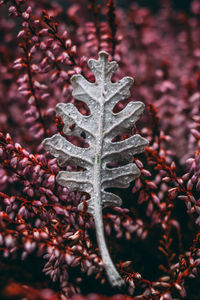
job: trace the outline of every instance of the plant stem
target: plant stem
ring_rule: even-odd
[[[114,287],[120,287],[124,285],[124,281],[116,269],[112,261],[106,245],[104,232],[102,212],[101,188],[101,166],[102,162],[101,162],[103,143],[103,135],[104,113],[104,94],[105,90],[104,83],[105,85],[105,80],[103,77],[102,82],[99,118],[99,124],[97,141],[96,146],[96,151],[94,169],[94,219],[96,227],[96,233],[97,241],[100,252],[104,265],[105,269],[107,273],[110,284]],[[104,70],[105,66],[105,62],[104,61],[102,73],[104,77],[105,72]]]

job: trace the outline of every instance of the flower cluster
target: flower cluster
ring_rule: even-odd
[[[99,1],[95,0],[67,1],[61,6],[60,1],[0,0],[0,257],[0,299],[56,300],[109,299],[154,299],[166,300],[187,298],[194,299],[199,292],[200,248],[200,58],[200,0],[192,0],[189,13],[176,11],[170,1],[162,0],[158,12],[153,12],[131,0],[127,6],[120,7],[115,0]],[[96,242],[94,220],[87,210],[87,194],[72,192],[60,186],[55,179],[60,169],[55,159],[43,149],[41,141],[57,132],[64,135],[62,118],[54,116],[56,103],[73,103],[83,115],[91,114],[88,107],[81,102],[72,98],[71,76],[75,74],[83,74],[89,81],[94,82],[94,76],[86,65],[90,57],[97,58],[98,50],[105,50],[120,66],[114,77],[114,81],[130,74],[136,80],[131,99],[119,102],[113,110],[119,113],[129,101],[140,100],[146,104],[145,114],[137,123],[138,132],[150,141],[143,154],[136,155],[133,159],[142,174],[128,189],[115,191],[123,200],[122,207],[104,208],[103,213],[105,234],[109,250],[119,272],[127,284],[122,291],[112,289],[109,285]],[[119,131],[116,140],[124,139],[137,132],[134,126],[126,136]],[[73,141],[76,145],[84,147],[84,137]],[[77,206],[82,200],[84,209],[78,212]]]

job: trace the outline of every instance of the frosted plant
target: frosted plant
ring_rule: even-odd
[[[106,244],[104,235],[102,215],[102,208],[108,206],[120,206],[122,201],[119,196],[105,190],[112,187],[127,188],[131,181],[139,177],[140,172],[136,165],[132,162],[134,154],[142,152],[149,141],[136,134],[120,142],[112,142],[113,138],[118,134],[124,132],[138,120],[144,109],[144,104],[140,102],[130,102],[123,110],[118,113],[113,113],[113,109],[116,103],[130,96],[130,88],[133,83],[133,78],[129,77],[125,77],[118,82],[112,83],[111,78],[118,66],[116,62],[109,62],[107,53],[103,51],[99,53],[99,60],[89,59],[88,65],[94,74],[96,79],[96,83],[90,83],[81,75],[74,75],[71,80],[73,88],[73,97],[78,100],[83,101],[87,104],[90,110],[90,115],[86,116],[81,114],[73,104],[59,103],[56,108],[57,115],[61,116],[64,123],[63,132],[67,135],[81,136],[84,131],[85,140],[90,146],[87,148],[81,148],[76,146],[59,134],[55,134],[53,137],[45,139],[43,143],[45,149],[57,158],[60,166],[75,165],[83,168],[83,172],[60,171],[57,176],[57,182],[71,191],[78,191],[87,192],[91,198],[87,200],[88,208],[88,212],[92,214],[95,220],[97,241],[105,268],[110,282],[112,286],[122,286],[124,282],[115,267],[110,257]],[[122,163],[117,167],[108,167],[112,163]],[[69,129],[71,124],[75,124],[75,128]],[[83,204],[81,203],[78,208],[83,210]]]

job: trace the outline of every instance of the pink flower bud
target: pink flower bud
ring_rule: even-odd
[[[30,16],[28,12],[27,11],[22,13],[22,17],[26,20],[29,19]]]

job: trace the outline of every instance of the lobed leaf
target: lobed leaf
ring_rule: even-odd
[[[76,146],[58,134],[44,140],[43,144],[45,149],[57,158],[58,162],[61,166],[72,165],[82,166],[85,169],[81,172],[60,171],[56,178],[58,183],[72,191],[76,191],[87,192],[91,198],[87,200],[88,210],[94,217],[96,228],[97,240],[105,267],[110,281],[113,286],[120,286],[125,283],[117,271],[112,262],[107,249],[104,236],[102,216],[102,208],[108,206],[120,206],[122,202],[121,198],[105,189],[114,187],[123,188],[127,188],[131,181],[139,177],[140,173],[139,169],[132,161],[133,155],[142,152],[148,144],[147,140],[138,134],[132,136],[120,142],[112,142],[113,138],[120,133],[124,132],[138,120],[144,109],[144,104],[140,102],[132,102],[127,105],[126,108],[118,113],[113,113],[113,109],[116,103],[129,97],[130,95],[130,88],[134,80],[130,77],[125,77],[119,81],[114,83],[110,80],[117,67],[117,62],[108,62],[108,54],[103,51],[99,53],[99,60],[90,59],[88,65],[94,74],[96,79],[95,83],[90,83],[81,75],[74,75],[71,80],[73,88],[73,97],[78,100],[83,101],[87,104],[90,110],[91,114],[87,116],[82,115],[73,104],[59,103],[56,108],[57,115],[61,116],[64,123],[63,132],[67,135],[81,136],[84,131],[85,140],[90,146],[87,148],[81,148]],[[108,165],[114,162],[117,166],[111,169]],[[82,202],[77,208],[82,209],[84,206]],[[73,129],[69,128],[72,124],[76,124]],[[119,165],[125,161],[126,165]]]

